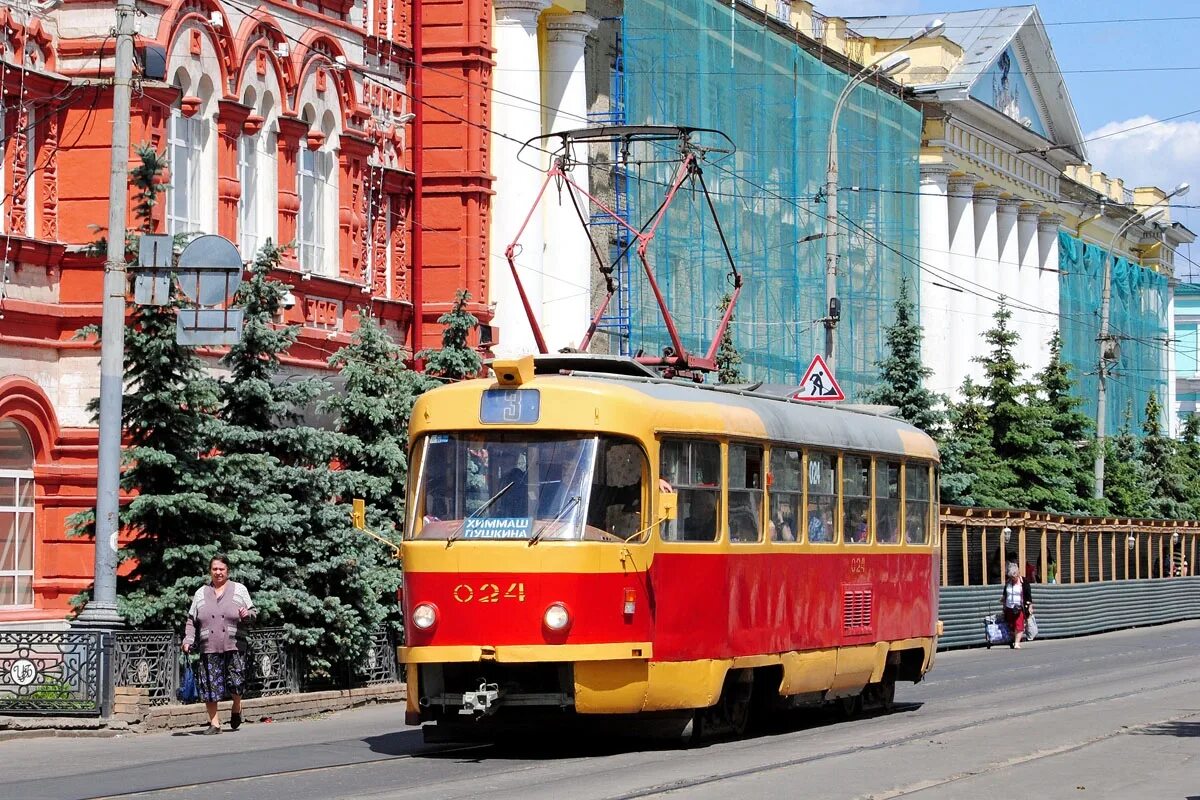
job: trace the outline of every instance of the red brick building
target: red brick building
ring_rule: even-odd
[[[437,342],[437,319],[461,287],[486,300],[490,179],[487,146],[491,3],[482,0],[141,0],[131,140],[167,153],[170,180],[154,215],[159,232],[216,232],[238,243],[247,260],[265,239],[295,244],[279,277],[295,287],[285,321],[304,326],[287,366],[298,371],[324,369],[327,357],[350,338],[356,313],[368,308],[408,342],[417,318],[419,346]],[[100,319],[102,263],[85,249],[107,220],[112,97],[105,83],[113,71],[112,6],[70,1],[16,4],[0,9],[0,85],[3,91],[0,237],[3,271],[0,300],[0,625],[61,622],[71,596],[91,582],[92,543],[66,538],[67,516],[95,505],[97,435],[85,407],[99,390],[98,342],[75,338],[75,331]],[[414,159],[414,128],[421,126],[422,158]],[[413,248],[421,249],[422,275],[414,273]],[[414,72],[414,40],[420,40],[420,69]],[[422,201],[413,205],[419,175]],[[487,321],[485,304],[473,309]],[[425,102],[413,105],[415,87]]]

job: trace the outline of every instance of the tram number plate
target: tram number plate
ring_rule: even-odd
[[[866,561],[865,557],[853,557],[850,561],[850,573],[861,574],[866,572]]]
[[[524,602],[526,597],[524,582],[513,582],[505,589],[502,584],[490,583],[475,585],[464,583],[456,585],[452,593],[455,600],[461,603],[498,603],[504,601]]]
[[[535,389],[490,389],[484,391],[481,398],[480,421],[484,424],[534,424],[540,419],[540,392]]]

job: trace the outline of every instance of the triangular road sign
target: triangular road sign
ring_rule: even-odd
[[[845,401],[845,396],[830,369],[820,354],[814,356],[800,383],[800,388],[792,395],[793,399],[815,401]]]

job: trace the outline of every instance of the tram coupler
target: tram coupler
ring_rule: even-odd
[[[495,712],[499,706],[500,695],[498,683],[481,683],[479,690],[463,693],[462,707],[459,711],[459,715],[474,715],[487,716]]]

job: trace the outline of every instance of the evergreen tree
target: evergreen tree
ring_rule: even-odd
[[[287,287],[269,277],[279,265],[281,251],[269,242],[261,250],[238,292],[237,303],[245,309],[241,339],[222,360],[230,376],[220,384],[221,405],[216,433],[216,497],[234,512],[222,544],[231,549],[235,572],[250,585],[266,624],[284,624],[291,640],[302,648],[311,670],[329,672],[337,662],[355,662],[369,642],[370,635],[395,609],[392,596],[401,579],[393,552],[351,527],[349,500],[359,496],[386,496],[392,477],[331,467],[338,454],[357,450],[347,435],[306,426],[302,417],[323,392],[323,382],[313,378],[292,380],[281,374],[280,356],[294,343],[299,329],[272,325]]]
[[[451,310],[439,317],[438,322],[443,325],[442,348],[422,350],[417,357],[425,361],[425,369],[428,374],[450,381],[477,377],[482,369],[482,361],[479,355],[469,344],[470,333],[478,326],[478,319],[466,309],[471,296],[467,290],[458,290]]]
[[[211,537],[227,521],[226,510],[210,500],[206,455],[209,416],[216,403],[216,386],[193,348],[176,343],[176,318],[180,302],[173,293],[168,304],[160,306],[130,304],[125,327],[124,374],[126,387],[122,408],[122,424],[127,446],[123,453],[121,490],[133,498],[120,509],[120,527],[134,538],[118,555],[129,569],[118,577],[118,606],[123,617],[132,627],[180,629],[191,595],[207,574]],[[134,213],[138,223],[127,239],[126,262],[136,262],[140,236],[153,232],[152,212],[163,189],[160,178],[166,166],[165,159],[147,144],[135,148],[139,161],[129,176],[135,191]],[[76,532],[93,532],[94,514],[90,511],[69,520]],[[98,412],[98,400],[88,404],[94,418]],[[98,335],[98,328],[88,328],[80,333]]]
[[[437,383],[405,366],[402,350],[374,317],[360,313],[352,341],[332,356],[328,363],[339,370],[344,382],[343,390],[326,398],[321,407],[336,416],[338,430],[347,437],[337,459],[346,468],[376,475],[383,479],[378,491],[367,491],[364,498],[389,526],[400,527],[404,518],[405,488],[407,473],[408,426],[415,397]]]
[[[934,372],[921,362],[922,329],[917,320],[907,278],[903,278],[895,305],[895,322],[884,330],[888,351],[884,358],[876,363],[881,375],[882,383],[864,394],[864,401],[898,408],[898,416],[936,438],[941,435],[946,415],[940,407],[946,403],[945,398],[927,389],[923,384]]]
[[[1014,351],[1020,336],[1008,326],[1011,312],[1003,296],[994,315],[995,325],[983,335],[992,348],[989,354],[974,359],[983,366],[985,379],[980,392],[988,408],[993,450],[1015,479],[1001,494],[1004,506],[1065,512],[1075,507],[1075,493],[1067,475],[1069,463],[1065,458],[1050,422],[1049,408],[1043,403],[1037,402],[1035,389],[1019,380],[1024,366],[1015,361]]]
[[[1016,485],[1016,478],[1007,464],[998,457],[993,445],[993,432],[988,407],[983,401],[981,388],[968,377],[961,388],[962,400],[949,406],[949,428],[939,445],[942,463],[940,484],[942,502],[959,505],[989,507],[1004,507],[1009,504],[1006,499]]]
[[[1062,358],[1062,341],[1060,332],[1056,330],[1048,343],[1050,356],[1048,364],[1037,376],[1038,388],[1043,395],[1050,426],[1054,436],[1048,444],[1065,467],[1065,471],[1075,497],[1075,505],[1066,511],[1085,514],[1102,514],[1105,510],[1103,502],[1093,500],[1095,446],[1093,420],[1081,411],[1082,401],[1075,393],[1077,384],[1071,376],[1071,367]]]
[[[1108,503],[1110,513],[1118,516],[1139,518],[1149,516],[1150,496],[1139,443],[1132,431],[1132,405],[1126,407],[1122,424],[1115,437],[1106,438],[1106,453],[1105,498]]]
[[[743,377],[739,366],[742,362],[742,356],[734,344],[732,333],[734,325],[734,316],[730,315],[729,323],[722,335],[715,360],[718,368],[717,380],[719,384],[734,384],[743,382]],[[732,301],[732,294],[726,293],[722,298],[718,307],[718,316],[723,316]]]
[[[1177,519],[1186,517],[1190,507],[1185,472],[1180,463],[1178,443],[1167,435],[1162,425],[1162,408],[1158,400],[1156,392],[1152,391],[1147,402],[1143,424],[1142,461],[1148,486],[1150,515],[1157,518]]]
[[[1200,415],[1191,412],[1185,420],[1181,435],[1179,463],[1182,471],[1189,503],[1188,518],[1195,519],[1200,517]]]

